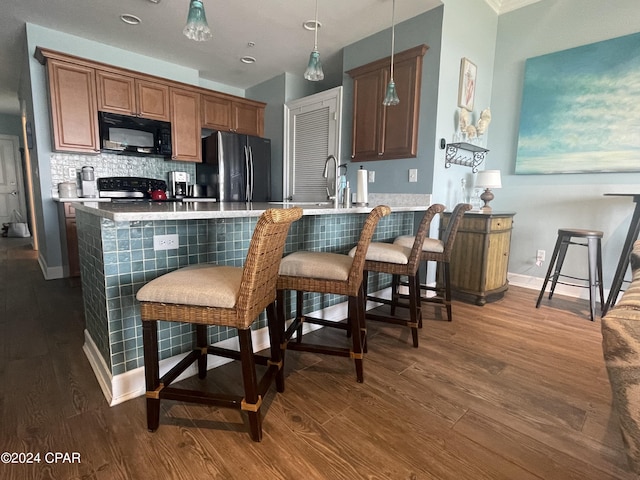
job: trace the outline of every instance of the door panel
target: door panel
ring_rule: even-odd
[[[24,205],[24,190],[19,172],[19,165],[18,138],[14,136],[0,135],[0,223],[7,223],[15,220],[11,219],[13,210],[18,211],[22,217],[26,222],[26,217]]]
[[[333,155],[336,159],[341,160],[342,86],[290,102],[286,104],[285,126],[286,144],[283,186],[283,197],[298,201],[327,202],[327,181],[334,182],[333,171],[328,179],[323,178],[323,170],[328,156]]]

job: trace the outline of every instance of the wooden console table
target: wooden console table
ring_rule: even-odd
[[[508,288],[507,271],[510,252],[511,234],[515,212],[493,212],[489,213],[475,212],[466,212],[461,221],[452,251],[450,267],[452,294],[463,298],[469,296],[475,297],[475,303],[481,307],[489,301],[500,298]],[[445,212],[440,223],[440,234],[441,236],[450,219],[451,212]]]

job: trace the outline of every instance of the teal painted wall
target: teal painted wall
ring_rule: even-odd
[[[545,249],[549,258],[555,242],[558,228],[590,228],[604,231],[603,258],[605,289],[610,286],[633,211],[633,202],[629,199],[602,196],[609,192],[640,192],[640,173],[624,174],[607,173],[599,174],[514,175],[525,61],[528,58],[637,32],[640,24],[640,11],[636,0],[618,0],[613,4],[596,0],[545,0],[501,16],[498,23],[492,98],[491,103],[493,118],[489,136],[487,168],[501,169],[503,188],[495,192],[494,208],[517,212],[513,233],[509,272],[534,277],[544,277],[547,266],[535,267],[536,249]],[[586,275],[586,253],[579,248],[567,257],[567,273]]]

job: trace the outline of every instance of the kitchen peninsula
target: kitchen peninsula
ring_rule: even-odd
[[[373,241],[391,241],[398,235],[414,233],[415,215],[419,219],[430,203],[430,195],[419,195],[421,201],[396,206],[384,196],[369,207],[337,208],[325,204],[229,203],[144,202],[134,203],[75,203],[85,320],[85,351],[108,402],[113,405],[144,393],[143,350],[139,308],[135,295],[144,284],[165,273],[191,264],[212,263],[239,266],[243,265],[256,220],[265,209],[301,206],[304,211],[303,217],[292,225],[285,248],[285,254],[298,250],[330,251],[345,253],[357,243],[366,215],[376,204],[385,203],[392,207],[392,215],[380,220]],[[190,325],[160,321],[158,335],[160,346],[161,369],[168,369],[192,349],[193,334]],[[342,296],[310,295],[305,298],[305,311],[311,312],[341,303]],[[235,341],[235,329],[209,327],[210,344]],[[266,317],[263,313],[255,325],[256,349],[265,348],[267,343],[259,337],[266,329]],[[384,276],[370,275],[369,290],[374,291],[387,286],[390,280]],[[161,246],[154,238],[160,235],[177,235],[178,248],[161,249],[174,246],[172,242]],[[402,201],[401,196],[394,195],[395,203]],[[290,317],[292,304],[286,309]]]

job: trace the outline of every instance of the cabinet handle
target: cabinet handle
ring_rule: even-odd
[[[382,156],[383,154],[384,153],[380,152],[379,151],[378,156]]]

